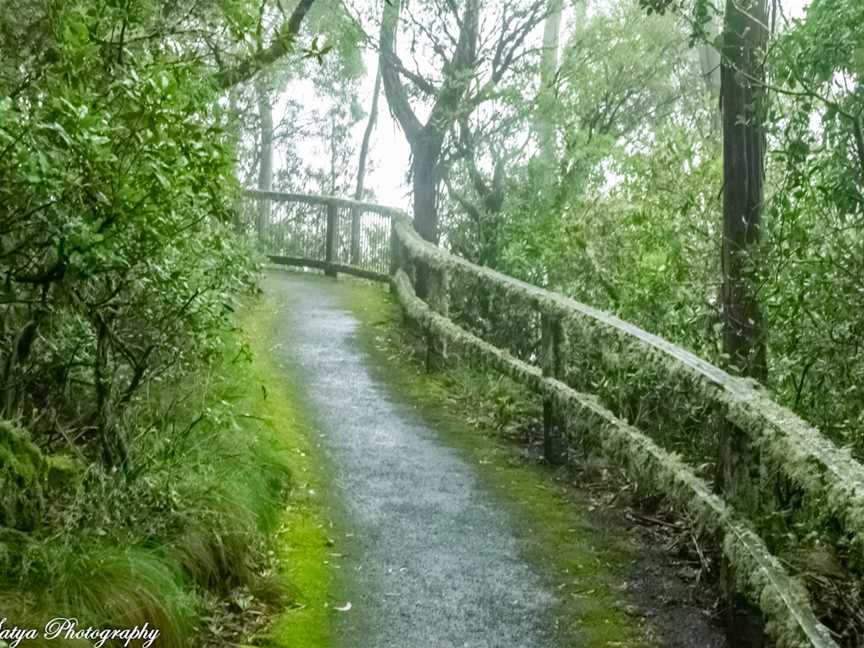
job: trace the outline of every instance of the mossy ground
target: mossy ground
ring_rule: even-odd
[[[563,607],[558,617],[564,621],[558,630],[564,640],[587,646],[649,646],[641,621],[628,614],[629,602],[622,592],[628,565],[634,560],[632,543],[605,528],[601,518],[588,512],[593,505],[587,496],[570,487],[562,471],[555,471],[481,421],[494,419],[479,412],[489,404],[460,395],[454,398],[453,387],[465,385],[467,368],[456,366],[434,374],[426,374],[422,363],[407,350],[411,345],[403,325],[400,308],[381,286],[345,279],[345,304],[361,321],[357,334],[380,379],[391,387],[395,396],[416,406],[441,434],[442,438],[478,466],[478,477],[511,514],[528,558],[557,590]],[[478,386],[490,377],[477,375]],[[477,425],[465,423],[466,419],[482,422]]]
[[[274,362],[275,335],[280,306],[272,300],[263,298],[248,309],[243,318],[242,324],[248,338],[253,360],[249,367],[249,398],[245,405],[269,425],[284,444],[288,464],[292,477],[292,488],[277,531],[276,551],[283,583],[289,592],[290,605],[278,615],[266,635],[253,638],[254,644],[283,648],[322,648],[331,645],[330,616],[332,612],[329,603],[334,582],[327,506],[323,497],[327,484],[326,469],[315,444],[310,420],[303,408],[301,392],[288,373]]]

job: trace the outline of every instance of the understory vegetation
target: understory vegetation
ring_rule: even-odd
[[[231,616],[248,608],[282,601],[288,592],[280,579],[272,541],[283,520],[290,475],[289,443],[297,441],[285,432],[298,423],[284,411],[270,412],[261,394],[280,387],[261,375],[262,356],[252,362],[248,340],[238,331],[223,333],[221,353],[196,375],[150,391],[150,399],[163,401],[166,422],[151,422],[147,437],[134,442],[135,468],[124,475],[69,452],[39,449],[20,428],[5,422],[2,430],[4,527],[0,536],[0,603],[6,616],[20,626],[42,627],[48,619],[65,615],[95,627],[132,627],[146,622],[160,629],[159,645],[186,646],[197,636],[241,635],[251,629]]]
[[[286,599],[273,544],[283,519],[292,463],[285,447],[301,424],[290,418],[274,422],[261,395],[280,386],[264,383],[234,313],[255,294],[261,260],[242,232],[237,209],[237,120],[223,99],[230,88],[289,50],[300,21],[287,18],[253,44],[247,37],[258,8],[240,3],[193,3],[29,0],[4,6],[0,17],[0,494],[0,615],[9,626],[43,628],[49,619],[66,616],[97,628],[158,627],[160,646],[219,645],[255,630],[244,611]]]

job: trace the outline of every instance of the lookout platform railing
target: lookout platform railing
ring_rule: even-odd
[[[248,220],[252,225],[251,230],[272,262],[285,265],[321,269],[330,277],[340,272],[375,280],[387,280],[390,270],[391,217],[399,211],[378,205],[333,197],[273,192],[246,191]]]
[[[805,519],[839,529],[831,540],[849,553],[849,565],[861,569],[864,544],[864,466],[789,410],[774,402],[764,388],[751,380],[735,377],[692,353],[606,312],[467,261],[421,239],[402,210],[331,197],[248,192],[256,214],[275,214],[265,225],[264,248],[272,262],[321,269],[332,276],[340,272],[389,282],[407,316],[421,327],[427,337],[430,363],[457,356],[500,372],[539,395],[543,406],[545,455],[550,462],[577,461],[588,445],[624,468],[632,478],[666,496],[701,527],[722,540],[723,552],[734,573],[736,587],[763,611],[768,631],[781,646],[838,647],[836,640],[815,615],[807,587],[768,549],[763,531],[775,518],[788,526]],[[749,453],[758,458],[758,472],[743,493],[717,487],[701,461],[719,449],[710,445],[717,425],[731,425]],[[777,509],[772,488],[781,479],[797,493],[795,511]],[[416,292],[418,277],[423,277],[423,299]],[[271,208],[275,204],[291,206],[282,214]],[[692,438],[694,430],[706,437],[704,444]],[[703,445],[703,455],[683,448]]]

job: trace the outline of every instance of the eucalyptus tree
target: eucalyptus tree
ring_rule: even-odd
[[[462,115],[470,114],[478,105],[495,96],[498,86],[506,76],[528,53],[528,37],[544,16],[546,3],[542,0],[485,5],[478,0],[465,0],[461,3],[445,0],[430,0],[409,4],[395,0],[384,4],[380,35],[383,85],[391,111],[400,125],[411,147],[414,222],[417,230],[426,240],[437,243],[439,238],[438,208],[442,150],[447,136]],[[405,64],[396,43],[397,28],[403,44],[410,43],[409,53],[420,51],[431,63],[424,66]],[[424,121],[417,115],[424,112],[428,114]]]
[[[764,61],[768,42],[768,21],[767,0],[727,0],[722,38],[721,87],[723,138],[723,245],[722,249],[723,279],[724,350],[732,367],[739,372],[764,381],[767,377],[766,341],[762,315],[753,281],[753,267],[759,264],[758,253],[764,197],[765,151]]]

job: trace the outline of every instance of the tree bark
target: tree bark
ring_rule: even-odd
[[[272,191],[273,163],[273,126],[272,109],[269,90],[264,79],[259,79],[256,86],[259,120],[259,147],[260,151],[259,168],[257,188],[261,191]],[[259,243],[264,243],[267,229],[270,223],[271,205],[268,200],[263,199],[258,202],[258,209],[256,217],[256,232]]]
[[[722,253],[723,275],[724,347],[731,367],[738,373],[763,380],[767,377],[766,350],[762,318],[751,271],[757,266],[763,197],[765,135],[763,125],[764,72],[762,62],[768,37],[766,0],[728,0],[723,39],[723,58],[721,70],[724,176],[723,199],[723,246]]]
[[[763,202],[765,139],[763,120],[764,71],[762,62],[768,38],[767,0],[727,0],[723,34],[721,73],[721,99],[723,142],[723,224],[722,261],[723,347],[731,371],[763,381],[767,378],[765,333],[753,274],[759,263],[758,250]],[[741,510],[757,514],[760,504],[756,496],[760,467],[758,452],[747,435],[728,421],[720,426],[719,453],[719,485],[726,499]],[[727,562],[722,569],[728,604],[727,635],[743,648],[762,647],[765,643],[760,613],[734,591],[734,577]]]
[[[433,128],[424,127],[422,134],[411,143],[411,148],[413,159],[412,171],[413,175],[414,225],[416,230],[422,238],[435,244],[439,244],[438,217],[437,211],[438,193],[441,176],[439,160],[443,143],[443,135]]]

